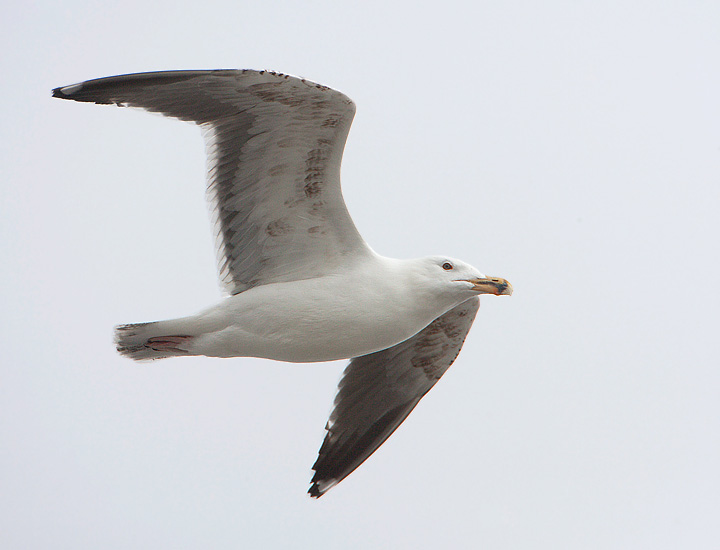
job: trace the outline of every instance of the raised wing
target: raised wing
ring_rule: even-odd
[[[401,424],[421,399],[435,384],[451,365],[459,353],[479,307],[479,299],[472,298],[441,316],[412,338],[385,350],[352,359],[340,381],[334,409],[326,427],[327,433],[313,468],[315,472],[309,492],[312,497],[319,497],[350,474],[372,454]]]
[[[53,90],[53,96],[65,99],[140,108],[197,124],[202,128],[208,152],[208,194],[215,226],[220,279],[229,293],[236,294],[256,285],[318,277],[346,262],[346,256],[369,253],[369,249],[358,233],[347,211],[340,189],[340,168],[342,153],[355,110],[353,102],[343,94],[312,82],[272,72],[244,70],[218,70],[214,71],[175,71],[134,74],[93,80]]]

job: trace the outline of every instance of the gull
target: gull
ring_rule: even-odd
[[[341,159],[356,105],[344,94],[314,82],[276,72],[247,70],[196,70],[141,73],[96,79],[53,89],[54,98],[138,108],[198,125],[204,135],[208,160],[207,193],[214,224],[220,281],[228,295],[219,303],[195,315],[164,321],[121,325],[114,330],[118,353],[138,361],[181,356],[256,357],[289,362],[319,362],[351,358],[340,382],[308,493],[317,498],[345,478],[383,444],[452,364],[460,350],[477,313],[480,294],[511,295],[512,287],[505,279],[486,276],[472,266],[444,255],[409,260],[388,258],[375,253],[359,234],[344,204],[340,184]]]

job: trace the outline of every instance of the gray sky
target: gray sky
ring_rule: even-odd
[[[11,3],[2,8],[2,47],[0,269],[2,364],[0,391],[0,543],[6,549],[359,548],[617,549],[715,548],[720,537],[720,459],[718,238],[720,234],[720,5],[716,2],[393,2],[203,2],[110,3],[70,0],[56,3]],[[50,88],[96,77],[139,71],[190,68],[249,68],[287,71],[342,90],[359,105],[344,159],[343,186],[349,209],[366,240],[380,253],[397,258],[446,253],[513,282],[512,298],[486,298],[459,359],[394,436],[363,466],[317,502],[305,495],[343,364],[292,365],[260,360],[188,358],[136,365],[114,353],[112,326],[190,314],[220,299],[211,234],[204,198],[204,149],[197,128],[140,112],[51,100]]]

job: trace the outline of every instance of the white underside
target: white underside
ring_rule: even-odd
[[[198,315],[159,323],[163,334],[188,334],[193,336],[187,346],[190,354],[217,357],[258,357],[291,362],[313,362],[335,360],[364,355],[390,347],[413,336],[436,318],[464,300],[457,296],[443,296],[414,284],[407,274],[405,262],[378,257],[373,261],[333,274],[318,278],[259,286],[228,298]]]

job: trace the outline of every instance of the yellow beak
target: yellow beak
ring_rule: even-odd
[[[511,295],[513,291],[512,285],[505,279],[493,277],[470,279],[465,280],[473,284],[472,290],[482,294],[505,295]]]

